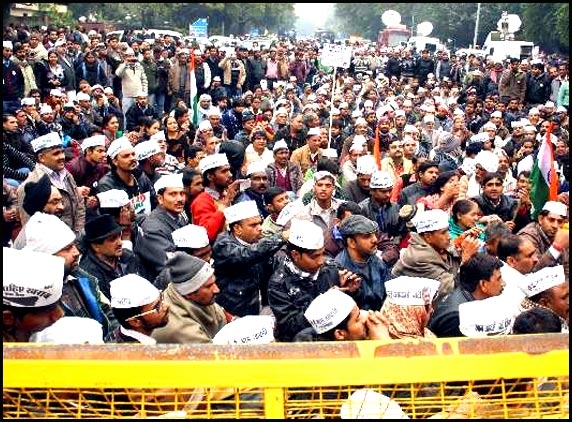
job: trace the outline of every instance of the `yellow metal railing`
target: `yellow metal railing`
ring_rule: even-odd
[[[4,344],[3,413],[4,418],[88,418],[154,417],[219,418],[339,418],[341,408],[355,390],[367,388],[393,398],[408,416],[415,419],[460,417],[471,418],[568,418],[568,385],[569,363],[568,333],[474,339],[409,340],[285,344],[253,346],[174,345],[147,346],[126,344],[91,346]]]

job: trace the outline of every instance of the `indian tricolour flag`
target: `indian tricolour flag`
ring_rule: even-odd
[[[189,74],[190,80],[190,105],[192,108],[192,122],[195,127],[198,125],[198,100],[196,80],[195,69],[195,57],[194,50],[191,49],[190,60],[190,70]]]
[[[552,124],[542,138],[537,158],[534,163],[530,178],[532,185],[530,196],[534,208],[532,217],[536,218],[546,202],[556,200],[558,192],[558,176],[555,171],[553,146],[551,140],[552,136]]]

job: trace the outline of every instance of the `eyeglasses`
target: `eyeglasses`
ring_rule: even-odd
[[[129,321],[138,318],[148,315],[155,312],[159,313],[163,305],[163,293],[161,292],[159,297],[159,301],[156,303],[152,309],[141,313],[130,317],[125,320],[125,321]]]

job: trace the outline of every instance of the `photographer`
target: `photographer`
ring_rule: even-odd
[[[244,64],[237,57],[236,52],[231,52],[220,61],[219,66],[223,71],[223,86],[226,88],[229,98],[242,97],[242,88],[246,80],[246,70]]]
[[[127,110],[135,103],[137,93],[142,92],[148,92],[148,83],[146,74],[144,68],[138,61],[132,48],[127,48],[124,53],[124,62],[119,65],[115,72],[116,76],[121,79],[122,95],[122,108],[123,114],[127,114]]]

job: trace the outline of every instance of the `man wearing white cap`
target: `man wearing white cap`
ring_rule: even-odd
[[[381,320],[379,311],[364,311],[360,309],[354,299],[348,294],[337,288],[332,288],[318,295],[309,305],[304,314],[311,326],[300,331],[294,338],[294,342],[309,341],[346,341],[383,339],[388,337]]]
[[[267,217],[269,213],[264,200],[264,194],[267,190],[268,186],[268,177],[266,171],[266,162],[259,160],[248,165],[245,175],[248,177],[249,182],[249,186],[245,189],[235,198],[234,203],[237,204],[246,201],[254,201],[258,208],[260,215],[263,219]]]
[[[75,180],[71,174],[65,167],[65,156],[61,138],[59,134],[52,132],[32,140],[32,145],[37,158],[37,163],[34,169],[30,173],[25,181],[19,186],[17,191],[20,214],[20,221],[24,226],[30,217],[22,207],[25,190],[25,184],[31,181],[37,182],[44,174],[48,174],[51,182],[61,193],[64,204],[64,209],[61,219],[78,235],[83,228],[85,223],[85,200],[79,190]]]
[[[568,220],[569,212],[568,207],[564,203],[556,201],[547,201],[544,205],[538,216],[538,221],[533,221],[519,231],[517,234],[530,240],[534,246],[540,259],[532,271],[536,271],[546,266],[552,266],[560,264],[564,266],[567,276],[569,269],[569,234],[568,229],[563,227],[565,222]]]
[[[359,277],[345,269],[340,269],[336,263],[325,258],[324,239],[322,229],[312,222],[295,218],[291,223],[287,241],[285,257],[279,261],[268,285],[268,298],[270,307],[276,319],[276,337],[278,341],[292,341],[296,334],[310,325],[304,314],[309,305],[320,293],[324,293],[335,285],[352,295],[357,302],[361,301],[359,285]]]
[[[127,137],[121,137],[114,140],[109,146],[107,150],[107,155],[110,160],[111,168],[99,181],[96,190],[98,194],[113,189],[117,189],[124,190],[127,194],[134,209],[136,215],[147,215],[155,208],[157,200],[156,195],[151,182],[147,176],[142,172],[138,172],[138,162],[135,150],[133,146]]]
[[[79,267],[80,253],[76,245],[76,235],[59,219],[53,215],[36,212],[25,227],[26,244],[23,250],[46,253],[64,258],[63,288],[62,299],[63,308],[67,316],[91,317],[102,324],[106,341],[113,340],[113,330],[118,324],[109,307],[109,300],[101,292],[98,281],[95,277]]]
[[[439,295],[434,304],[435,309],[429,320],[428,327],[437,337],[458,337],[462,336],[459,326],[459,305],[466,302],[485,299],[491,297],[499,296],[503,291],[505,284],[501,272],[502,262],[497,257],[484,253],[477,253],[459,267],[459,285],[446,296]]]
[[[188,224],[176,230],[171,234],[176,247],[176,251],[182,251],[187,253],[192,256],[198,257],[206,262],[211,262],[212,248],[209,242],[207,231],[204,227],[193,224]]]
[[[154,119],[159,119],[159,115],[154,105],[149,103],[148,98],[148,94],[146,90],[138,90],[135,95],[133,104],[131,104],[125,113],[125,125],[126,131],[133,131],[138,129],[141,125],[143,121],[149,118]]]
[[[372,175],[377,169],[377,165],[373,156],[371,155],[363,155],[356,159],[356,179],[345,182],[342,187],[342,191],[345,199],[358,203],[359,203],[368,198],[370,194],[370,183]]]
[[[233,181],[229,162],[226,154],[222,153],[216,154],[204,157],[199,163],[199,168],[203,176],[204,191],[199,194],[191,204],[191,213],[193,217],[193,223],[200,225],[206,228],[211,244],[215,242],[216,236],[224,230],[225,222],[225,217],[222,210],[232,204],[238,192],[240,181]]]
[[[568,333],[569,325],[569,284],[568,277],[564,274],[565,268],[561,265],[550,267],[546,267],[536,272],[527,275],[524,283],[521,287],[526,296],[520,304],[521,311],[536,308],[544,308],[548,309],[558,316],[562,324],[564,330]]]
[[[306,144],[296,149],[292,152],[291,161],[294,163],[299,165],[303,176],[305,175],[307,170],[311,168],[315,170],[319,159],[322,154],[322,149],[320,148],[321,140],[320,128],[311,128],[306,134]]]
[[[357,178],[356,169],[357,164],[357,160],[362,156],[366,154],[366,144],[358,139],[353,142],[352,143],[349,148],[348,153],[341,167],[343,178],[342,184],[345,184]]]
[[[475,237],[469,235],[463,243],[460,251],[451,246],[449,230],[449,214],[439,209],[434,209],[417,213],[412,221],[415,227],[415,232],[410,233],[411,237],[409,246],[402,250],[399,258],[392,269],[392,275],[397,276],[405,275],[415,277],[424,277],[438,280],[442,283],[438,293],[438,298],[445,296],[458,284],[458,275],[460,263],[467,261],[471,256],[475,254],[480,246],[479,240]]]
[[[169,304],[163,300],[163,294],[152,283],[136,274],[128,274],[110,281],[110,296],[111,308],[120,325],[117,331],[117,343],[138,343],[152,345],[157,343],[155,339],[150,336],[156,328],[165,327],[169,321]]]
[[[126,115],[128,110],[135,102],[138,93],[148,92],[148,82],[144,68],[138,60],[133,49],[129,48],[125,51],[124,58],[124,62],[120,64],[115,71],[115,76],[121,81],[122,101],[122,110],[124,115]]]
[[[268,280],[273,272],[274,260],[274,255],[284,244],[287,237],[287,232],[263,237],[262,230],[262,219],[255,201],[244,201],[223,209],[228,226],[230,231],[221,233],[213,244],[213,265],[220,290],[217,301],[228,313],[234,316],[257,315],[261,312],[263,306],[268,306],[267,292]]]
[[[52,324],[64,315],[60,302],[64,275],[64,259],[47,253],[18,250],[4,246],[3,251],[4,264],[3,262],[3,342],[28,342],[30,337],[34,332],[39,331]]]
[[[495,173],[498,169],[499,156],[491,151],[487,151],[481,150],[475,157],[475,172],[469,179],[467,189],[465,194],[467,198],[472,198],[478,196],[482,191],[482,186],[481,184],[483,179],[487,173]]]
[[[273,152],[274,161],[268,165],[266,170],[268,178],[268,186],[271,187],[275,186],[283,189],[288,192],[293,192],[295,195],[299,190],[303,183],[303,175],[300,166],[290,160],[290,150],[285,140],[281,139],[274,143],[272,150]]]
[[[370,184],[370,197],[359,203],[364,216],[377,223],[379,227],[378,238],[378,250],[385,263],[390,267],[394,265],[399,256],[399,249],[398,245],[407,233],[405,222],[399,215],[399,206],[391,201],[391,196],[395,182],[392,176],[389,172],[377,170],[372,174]]]
[[[153,140],[148,140],[137,143],[134,148],[139,164],[139,169],[142,170],[153,184],[157,182],[162,175],[163,174],[157,170],[165,164],[165,153],[160,148],[159,144]]]
[[[76,157],[66,163],[66,167],[75,180],[84,197],[93,197],[95,194],[95,189],[99,181],[109,170],[106,160],[106,139],[105,135],[94,135],[84,139],[81,143],[81,149],[83,154]],[[94,205],[93,199],[88,200],[88,204]]]
[[[186,200],[186,196],[182,180],[182,174],[162,175],[154,186],[158,201],[158,205],[145,219],[141,225],[143,234],[135,246],[134,250],[141,260],[142,268],[142,274],[149,280],[153,281],[163,268],[167,259],[167,253],[176,251],[172,236],[173,231],[184,226],[186,222],[181,215]]]

